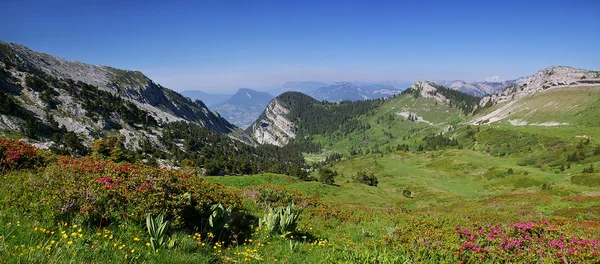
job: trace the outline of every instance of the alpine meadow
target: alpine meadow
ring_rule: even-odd
[[[600,59],[598,36],[591,32],[599,27],[598,3],[582,1],[577,8],[558,1],[542,8],[549,16],[535,15],[530,19],[575,19],[570,22],[549,21],[554,34],[578,35],[581,39],[552,38],[535,22],[524,22],[523,14],[537,9],[525,6],[513,12],[511,3],[439,4],[442,12],[414,3],[402,6],[390,3],[229,3],[164,4],[151,1],[140,6],[64,2],[52,7],[40,1],[26,14],[47,31],[22,22],[0,34],[0,263],[596,263],[600,263]],[[88,9],[95,11],[78,26],[65,18]],[[458,30],[484,32],[479,38],[452,35]],[[7,3],[7,13],[24,13],[20,3]],[[431,11],[431,24],[421,21],[417,10]],[[481,71],[497,72],[510,78],[482,77]],[[485,25],[496,25],[499,34],[486,33]],[[55,26],[83,36],[67,36]],[[449,15],[464,7],[464,17]],[[479,15],[488,11],[499,16],[495,18]],[[49,19],[47,25],[33,17]]]

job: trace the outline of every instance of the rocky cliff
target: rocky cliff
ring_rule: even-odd
[[[285,145],[295,138],[296,134],[296,128],[293,122],[292,122],[285,117],[291,110],[282,102],[278,98],[274,98],[268,105],[262,114],[258,118],[246,131],[249,134],[260,144],[270,144],[278,146],[282,146]]]

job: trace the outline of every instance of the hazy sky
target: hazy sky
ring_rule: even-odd
[[[0,39],[25,45],[35,50],[72,60],[141,71],[162,85],[178,91],[197,89],[209,92],[231,92],[240,87],[267,89],[279,86],[286,81],[314,80],[319,81],[377,81],[392,80],[410,82],[420,79],[506,80],[532,74],[550,65],[564,65],[600,71],[600,0],[535,1],[351,1],[285,1],[263,1],[257,0],[235,1],[51,1],[3,0],[1,6],[0,25]]]

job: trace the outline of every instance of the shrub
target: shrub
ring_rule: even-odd
[[[335,177],[339,174],[337,172],[328,168],[324,168],[319,171],[319,182],[329,185],[334,185],[335,181]]]
[[[188,227],[192,228],[206,226],[210,216],[210,205],[221,203],[225,206],[233,206],[234,210],[243,209],[241,199],[232,190],[223,186],[205,181],[188,172],[181,170],[171,170],[161,169],[140,164],[116,163],[91,157],[85,158],[62,158],[53,165],[48,166],[44,174],[43,183],[38,188],[48,198],[41,202],[51,209],[53,217],[57,220],[78,220],[93,226],[102,226],[116,221],[129,220],[140,223],[144,221],[147,214],[157,214],[161,212],[166,212],[165,218],[170,220],[173,228]]]
[[[0,138],[0,172],[4,172],[22,169],[26,169],[37,168],[45,164],[45,157],[37,148],[22,141]]]
[[[534,155],[529,155],[525,157],[524,157],[516,163],[518,164],[516,165],[523,166],[528,166],[536,164],[537,160]]]
[[[278,206],[290,203],[294,201],[295,194],[279,186],[273,185],[264,185],[258,189],[260,202],[261,202],[268,206]]]
[[[132,152],[126,149],[124,145],[124,138],[121,136],[117,138],[111,137],[105,138],[94,141],[93,146],[93,155],[100,158],[104,158],[112,160],[118,162],[122,161],[133,162],[135,161]]]
[[[583,173],[594,173],[595,171],[593,165],[594,164],[589,164],[591,165],[587,168],[585,168],[583,169]]]
[[[548,220],[538,222],[520,222],[509,225],[482,225],[469,229],[456,224],[456,232],[460,238],[458,255],[460,262],[469,263],[475,262],[479,263],[498,262],[499,258],[503,263],[520,262],[544,262],[539,260],[549,257],[553,262],[576,263],[598,263],[598,240],[578,236],[574,234],[567,234],[563,227],[551,225]]]
[[[378,182],[378,180],[377,178],[372,172],[368,174],[366,172],[362,171],[359,171],[353,178],[353,180],[356,182],[366,184],[370,186],[377,186]]]
[[[278,185],[265,184],[263,185],[254,186],[244,191],[244,198],[246,198],[268,207],[273,207],[284,206],[293,203],[301,208],[316,206],[318,202],[317,198],[313,196],[309,196],[293,190],[286,189]]]

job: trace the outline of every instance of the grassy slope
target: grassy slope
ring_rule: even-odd
[[[551,89],[542,93],[538,93],[522,98],[514,103],[507,112],[508,117],[498,123],[506,125],[509,124],[508,120],[519,119],[532,123],[538,123],[553,122],[566,123],[577,126],[598,126],[600,121],[597,121],[600,116],[600,86],[592,87],[572,87]],[[477,118],[493,112],[509,103],[501,103],[483,111],[474,117]]]
[[[471,201],[521,193],[547,194],[559,200],[564,196],[579,194],[592,195],[600,195],[600,190],[593,186],[581,186],[570,183],[570,176],[579,174],[588,164],[573,164],[571,168],[559,173],[545,168],[526,167],[515,165],[518,159],[508,157],[498,158],[475,151],[450,149],[432,152],[416,153],[396,152],[382,156],[378,155],[369,155],[340,162],[332,167],[341,174],[336,178],[336,186],[328,186],[313,182],[302,182],[288,176],[268,174],[261,175],[206,178],[212,181],[225,185],[244,187],[269,183],[279,185],[311,195],[319,195],[321,199],[334,204],[377,208],[393,206],[398,206],[409,209],[421,209],[427,207]],[[353,182],[351,177],[359,171],[373,172],[378,178],[379,182],[377,188]],[[545,183],[553,183],[553,188],[549,191],[541,191],[541,185]],[[411,190],[413,198],[406,198],[401,194],[404,189]],[[513,169],[513,174],[507,174],[508,169]],[[595,167],[600,166],[600,162],[595,162]]]
[[[390,99],[374,112],[363,116],[358,117],[362,124],[370,124],[371,128],[366,132],[355,132],[345,135],[338,134],[323,136],[324,135],[315,136],[315,141],[320,142],[327,150],[331,150],[346,154],[351,146],[364,149],[378,147],[381,151],[387,145],[394,147],[398,144],[407,144],[417,146],[422,137],[430,134],[442,132],[445,126],[451,124],[455,124],[461,121],[465,118],[459,111],[442,104],[438,104],[434,99],[415,98],[411,95],[401,95],[397,97]],[[401,112],[409,112],[418,116],[425,120],[434,124],[432,125],[422,122],[415,122],[407,120],[398,114]],[[388,119],[392,116],[393,120]]]

